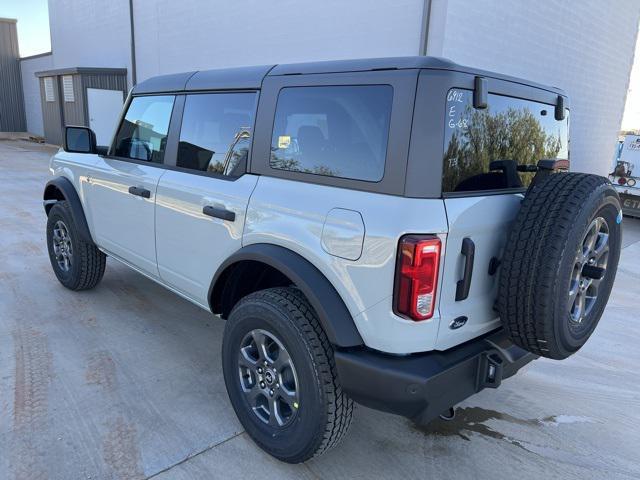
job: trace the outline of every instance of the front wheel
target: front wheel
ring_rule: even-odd
[[[352,416],[353,402],[343,393],[337,377],[332,348],[312,308],[302,294],[295,288],[273,288],[250,294],[239,302],[232,311],[225,327],[222,354],[225,383],[233,407],[240,421],[251,438],[264,450],[280,460],[291,463],[302,462],[322,453],[337,444],[347,432]]]
[[[106,264],[106,255],[102,252],[92,243],[87,242],[82,239],[76,226],[70,206],[67,201],[59,201],[53,205],[48,215],[47,226],[47,243],[50,260],[53,270],[60,283],[72,290],[84,290],[93,288],[98,284],[104,275]]]

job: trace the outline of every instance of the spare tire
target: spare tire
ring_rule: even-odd
[[[535,354],[554,359],[566,359],[582,347],[593,332],[600,319],[610,294],[614,281],[621,248],[621,209],[619,197],[608,180],[601,176],[579,173],[556,173],[540,179],[527,192],[509,235],[501,264],[497,305],[502,322],[513,341],[521,347]]]

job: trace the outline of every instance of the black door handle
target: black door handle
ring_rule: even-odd
[[[469,238],[467,237],[462,240],[461,254],[465,257],[464,271],[463,278],[457,282],[455,301],[460,301],[465,299],[468,297],[472,278],[474,261],[475,251],[475,243]]]
[[[235,221],[235,212],[222,208],[210,206],[204,206],[202,212],[206,215],[213,217],[218,218],[232,222]]]
[[[133,195],[139,196],[145,198],[150,198],[151,194],[152,193],[148,190],[140,187],[131,186],[130,188],[129,186],[128,192]]]

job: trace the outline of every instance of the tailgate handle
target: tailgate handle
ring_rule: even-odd
[[[472,279],[475,250],[475,243],[468,237],[462,240],[461,254],[465,257],[464,270],[463,278],[457,282],[455,301],[460,301],[464,300],[468,297]]]

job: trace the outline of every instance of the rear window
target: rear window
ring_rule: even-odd
[[[461,89],[453,89],[448,92],[446,107],[444,149],[443,192],[459,192],[516,189],[528,186],[533,177],[532,173],[518,172],[510,175],[508,171],[517,171],[518,165],[535,165],[540,159],[558,159],[569,160],[568,111],[564,120],[556,121],[554,115],[554,106],[516,98],[492,94],[488,94],[488,107],[484,109],[473,109],[473,91]]]
[[[376,182],[382,179],[384,173],[393,91],[390,85],[366,85],[362,86],[293,87],[282,89],[279,95],[276,110],[272,140],[270,166],[275,169]]]

